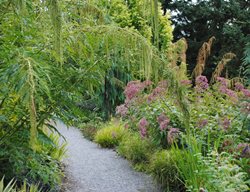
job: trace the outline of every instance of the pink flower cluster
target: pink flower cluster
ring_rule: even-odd
[[[120,117],[125,117],[127,115],[128,111],[128,109],[125,104],[123,104],[121,105],[116,107],[116,114],[122,116]]]
[[[147,80],[143,82],[137,81],[130,81],[125,88],[124,93],[126,98],[125,103],[128,104],[132,101],[131,100],[135,99],[143,90],[153,84],[152,83],[150,80]]]
[[[242,91],[240,90],[244,89],[244,85],[238,82],[236,83],[235,84],[235,90],[238,91]]]
[[[168,126],[170,121],[165,114],[162,113],[160,116],[158,116],[157,120],[160,126],[160,130],[163,131],[166,129],[167,129]]]
[[[243,89],[241,90],[245,97],[250,97],[250,90],[246,89]]]
[[[126,97],[126,99],[130,100],[134,98],[134,97],[138,95],[138,93],[142,91],[144,89],[144,85],[139,81],[132,81],[130,82],[129,82],[125,88],[124,93]]]
[[[237,91],[241,91],[245,97],[250,97],[250,90],[246,89],[242,83],[237,82],[236,84],[235,82],[235,90]]]
[[[170,121],[170,119],[163,113],[158,116],[157,120],[160,126],[160,130],[163,131],[167,129],[169,125]],[[168,130],[167,137],[168,144],[173,144],[173,143],[178,136],[180,132],[178,128],[171,128]]]
[[[206,119],[201,119],[203,120],[199,120],[197,124],[199,125],[196,125],[200,128],[206,127],[205,126],[208,124],[208,120]]]
[[[201,75],[197,77],[195,81],[196,85],[195,88],[197,91],[201,93],[202,92],[203,92],[209,88],[207,87],[209,87],[207,78],[204,76]]]
[[[178,136],[180,132],[178,128],[170,128],[167,135],[167,140],[169,144],[173,144],[173,143]]]
[[[237,96],[236,92],[235,92],[232,90],[227,88],[228,85],[227,80],[227,79],[221,77],[217,77],[217,83],[218,81],[220,85],[219,87],[219,91],[223,94],[225,94],[229,96],[232,100],[236,101],[238,100],[238,96]]]
[[[148,123],[146,119],[147,118],[143,118],[139,121],[139,125],[140,133],[141,137],[144,138],[147,136],[147,129]]]
[[[168,85],[167,81],[162,81],[160,82],[159,82],[157,87],[154,89],[153,90],[151,94],[149,94],[148,99],[147,98],[148,102],[154,101],[155,100],[165,92]]]
[[[227,87],[228,85],[228,80],[222,77],[217,77],[217,82],[222,86]]]

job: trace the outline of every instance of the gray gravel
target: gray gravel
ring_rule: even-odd
[[[64,191],[67,192],[160,192],[160,188],[158,190],[152,179],[150,176],[134,171],[126,160],[118,156],[115,151],[106,149],[102,149],[95,143],[91,142],[84,138],[79,130],[73,127],[67,128],[62,122],[58,122],[57,126],[60,132],[66,137],[68,144],[68,151],[67,156],[64,160],[65,168],[66,180],[64,184]]]

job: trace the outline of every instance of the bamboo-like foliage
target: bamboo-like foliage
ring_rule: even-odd
[[[28,57],[25,61],[27,64],[28,73],[29,97],[29,103],[28,105],[30,117],[30,127],[31,125],[30,132],[30,144],[32,149],[35,150],[36,150],[37,144],[37,125],[36,114],[35,97],[35,92],[36,88],[35,85],[34,72],[31,61]]]
[[[61,63],[63,62],[62,39],[62,18],[61,11],[58,0],[49,0],[49,6],[48,6],[51,18],[52,24],[52,26],[54,30],[54,49],[56,53],[57,57],[57,60]]]
[[[118,68],[121,71],[131,74],[134,78],[149,79],[155,78],[157,81],[165,77],[173,84],[173,93],[178,95],[177,98],[184,113],[188,112],[184,101],[182,101],[183,95],[173,72],[169,67],[165,56],[146,38],[137,31],[130,28],[122,28],[112,23],[107,23],[103,22],[101,14],[96,12],[97,8],[83,4],[82,6],[76,7],[76,3],[70,3],[67,1],[33,1],[26,0],[28,5],[26,9],[28,19],[23,28],[19,31],[15,29],[20,29],[19,21],[14,11],[10,9],[9,13],[0,25],[8,26],[1,28],[1,32],[6,35],[0,36],[0,59],[2,63],[0,70],[1,76],[8,83],[3,86],[7,96],[16,95],[19,107],[29,115],[25,122],[25,126],[30,129],[30,144],[32,149],[36,150],[37,138],[37,130],[43,125],[45,118],[51,118],[52,114],[64,116],[68,112],[72,112],[74,97],[78,96],[84,92],[93,92],[101,87],[109,70]],[[57,70],[59,66],[54,64],[56,61],[61,63],[60,70]],[[22,16],[18,15],[18,18],[22,22]],[[100,22],[92,22],[99,18]],[[3,44],[6,49],[1,49]],[[163,77],[163,73],[169,74]],[[183,56],[181,60],[185,60]]]
[[[237,56],[233,53],[227,53],[225,54],[224,54],[222,59],[218,64],[215,70],[212,75],[211,81],[209,82],[214,83],[216,80],[218,76],[219,78],[221,74],[228,62],[229,62],[234,58]]]
[[[153,42],[156,47],[159,48],[159,24],[158,13],[159,15],[158,10],[158,0],[151,0],[151,10],[152,8],[151,12],[152,18],[153,30],[154,42]]]
[[[203,73],[204,69],[205,69],[206,61],[209,56],[211,52],[211,48],[213,43],[215,39],[215,37],[211,37],[208,41],[208,42],[203,43],[202,47],[199,50],[197,58],[197,62],[195,67],[192,73],[192,77],[195,78]]]

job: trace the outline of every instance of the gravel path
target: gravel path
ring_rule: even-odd
[[[84,138],[79,130],[73,127],[67,128],[62,122],[58,122],[57,126],[60,132],[64,135],[67,140],[68,144],[68,157],[64,160],[66,176],[66,181],[63,188],[65,192],[160,192],[160,190],[156,188],[150,176],[134,171],[126,160],[118,156],[115,151],[106,149],[102,149],[95,143],[91,142]]]

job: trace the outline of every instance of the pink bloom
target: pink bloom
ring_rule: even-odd
[[[169,144],[173,144],[174,141],[178,136],[180,132],[178,128],[170,128],[169,132],[168,130],[167,140]]]
[[[148,123],[146,119],[144,118],[142,118],[139,122],[139,124],[140,134],[142,138],[146,137],[147,133],[147,129],[146,128],[148,125]]]
[[[161,131],[164,131],[167,127],[168,126],[170,121],[168,120],[170,119],[167,119],[165,120],[160,123],[160,127]]]
[[[205,127],[208,123],[208,120],[207,119],[203,119],[199,121],[198,122],[198,127],[201,128]]]
[[[220,86],[219,89],[220,92],[224,94],[226,94],[227,88],[226,86]]]
[[[219,84],[226,87],[228,86],[228,82],[227,79],[226,79],[222,77],[217,77],[217,82],[221,83]]]
[[[183,85],[190,85],[192,82],[189,80],[182,80],[179,82]]]
[[[196,84],[195,88],[198,92],[202,92],[206,90],[207,88],[208,90],[208,86],[209,87],[207,78],[205,76],[201,76],[201,75],[197,77],[195,82]]]
[[[146,87],[152,85],[152,81],[148,80],[147,80],[143,82],[144,86]]]
[[[250,97],[250,90],[246,89],[243,89],[241,90],[243,94],[247,97]]]
[[[226,89],[226,93],[229,97],[234,99],[238,99],[238,96],[237,95],[234,91],[230,89]]]
[[[143,84],[144,83],[142,83],[139,81],[132,81],[128,83],[124,91],[124,93],[126,97],[127,100],[130,100],[137,96],[139,92],[140,92],[145,88]]]
[[[228,130],[228,128],[229,128],[231,123],[230,119],[228,119],[227,117],[225,118],[224,119],[221,124],[222,124],[224,130]]]
[[[166,115],[163,113],[162,113],[158,116],[157,120],[159,124],[163,121],[167,119],[168,119]]]
[[[147,135],[147,129],[145,128],[141,128],[140,131],[141,138],[145,138]]]
[[[223,94],[229,95],[228,96],[232,99],[237,100],[238,98],[237,94],[232,90],[227,88],[227,87],[222,85],[222,86],[219,87],[219,91]]]
[[[116,107],[116,113],[117,115],[121,115],[121,117],[125,117],[127,115],[128,111],[128,108],[124,105],[126,104],[122,104],[122,105]]]
[[[163,95],[166,89],[159,86],[154,89],[153,90],[151,94],[149,95],[147,101],[148,99],[148,103],[149,102],[156,100],[160,95],[161,97],[162,93]]]
[[[142,118],[139,122],[139,126],[142,127],[146,127],[148,124],[147,120],[145,119],[147,118]]]
[[[238,91],[242,91],[240,90],[244,89],[244,85],[238,82],[236,83],[235,84],[235,90]]]

